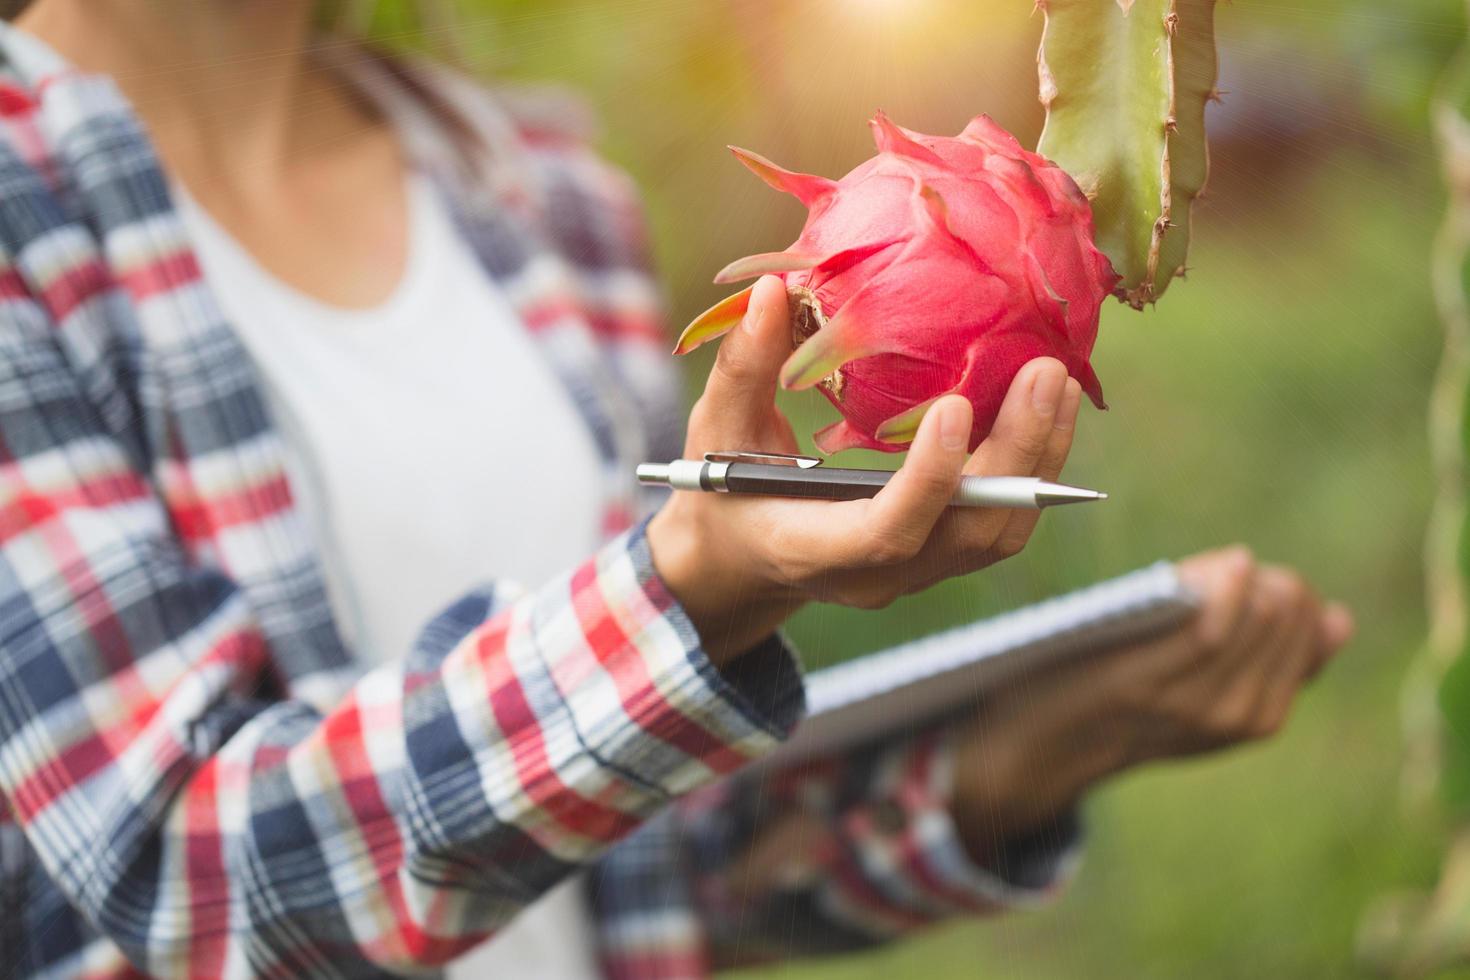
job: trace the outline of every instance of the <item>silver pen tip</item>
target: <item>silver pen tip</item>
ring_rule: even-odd
[[[1104,500],[1108,499],[1108,494],[1100,491],[1052,483],[1046,483],[1036,494],[1038,506],[1043,507]]]

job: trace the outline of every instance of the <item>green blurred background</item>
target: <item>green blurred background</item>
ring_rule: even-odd
[[[813,608],[791,630],[814,665],[1015,606],[1155,560],[1238,540],[1301,569],[1359,613],[1360,637],[1304,699],[1287,732],[1271,744],[1131,775],[1095,794],[1088,807],[1089,849],[1076,886],[1051,909],[952,925],[876,953],[753,973],[808,978],[951,976],[1135,978],[1354,977],[1354,934],[1365,910],[1384,891],[1433,885],[1445,827],[1431,806],[1404,806],[1400,704],[1406,670],[1423,641],[1421,545],[1430,492],[1423,406],[1440,345],[1427,284],[1427,256],[1443,203],[1426,114],[1430,82],[1464,32],[1457,0],[1239,0],[1218,10],[1226,103],[1211,109],[1215,166],[1209,197],[1199,205],[1191,275],[1145,314],[1108,304],[1095,361],[1113,409],[1086,414],[1069,478],[1113,491],[1112,504],[1049,514],[1024,556],[877,614]],[[794,168],[837,175],[871,154],[865,121],[880,106],[909,128],[949,134],[986,111],[1032,145],[1040,126],[1034,56],[1041,25],[1028,0],[471,0],[452,29],[416,19],[399,0],[376,6],[380,34],[453,43],[468,62],[497,77],[555,82],[578,88],[601,116],[605,151],[637,177],[647,195],[674,319],[681,324],[725,292],[708,279],[731,258],[787,245],[805,212],[751,178],[723,149],[736,142]],[[804,434],[830,415],[815,393],[787,404]],[[709,364],[698,356],[687,364],[692,392]]]

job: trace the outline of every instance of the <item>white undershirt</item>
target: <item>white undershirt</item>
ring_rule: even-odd
[[[479,265],[430,181],[417,174],[409,179],[410,245],[406,270],[391,297],[372,309],[342,309],[316,301],[270,275],[184,192],[177,193],[179,210],[211,286],[254,361],[275,421],[287,447],[287,478],[322,554],[331,603],[346,640],[373,665],[406,655],[421,626],[462,593],[491,579],[510,579],[532,588],[592,553],[599,544],[601,511],[597,452],[587,425],[506,298]],[[568,978],[597,977],[590,929],[573,882],[558,888],[487,944],[453,965],[450,977],[539,975]]]

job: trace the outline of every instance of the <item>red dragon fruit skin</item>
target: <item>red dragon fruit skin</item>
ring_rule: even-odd
[[[904,131],[880,112],[871,124],[879,152],[839,181],[787,171],[750,152],[732,148],[740,161],[773,187],[796,196],[810,210],[806,225],[791,248],[734,261],[715,280],[733,282],[773,273],[785,282],[793,313],[794,351],[781,370],[781,385],[793,391],[818,385],[844,419],[816,434],[817,445],[825,453],[856,447],[899,452],[909,445],[927,408],[943,394],[962,393],[975,407],[972,449],[989,433],[1014,375],[1028,360],[1047,355],[1061,360],[1098,407],[1105,408],[1100,385],[1089,363],[1103,301],[1118,281],[1107,258],[1094,247],[1091,206],[1070,175],[1020,144],[987,116],[978,117],[955,139]],[[675,353],[685,353],[731,329],[745,313],[753,286],[713,306],[685,329]]]

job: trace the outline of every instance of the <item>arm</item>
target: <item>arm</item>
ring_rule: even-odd
[[[488,935],[566,874],[588,863],[676,797],[735,769],[773,744],[800,713],[799,677],[770,632],[792,607],[831,584],[830,599],[871,604],[1003,557],[1007,515],[990,513],[925,549],[964,466],[997,473],[1025,464],[1034,432],[1056,413],[1032,413],[1032,390],[1045,386],[1059,400],[1066,378],[1057,362],[1033,364],[1019,381],[1007,419],[973,460],[965,456],[969,406],[933,413],[899,477],[873,502],[726,509],[707,500],[659,521],[661,550],[683,577],[655,573],[650,529],[619,538],[565,578],[523,597],[504,590],[467,598],[430,626],[404,662],[369,673],[334,705],[279,696],[262,617],[228,575],[188,560],[150,477],[149,447],[172,438],[153,389],[138,391],[135,363],[118,365],[119,384],[99,393],[94,362],[79,368],[70,356],[123,362],[103,324],[147,312],[128,298],[94,261],[86,278],[66,279],[88,248],[86,228],[65,224],[66,254],[33,247],[31,276],[15,276],[0,255],[0,688],[0,796],[55,885],[87,920],[148,973],[216,973],[404,970],[444,961]],[[727,439],[758,401],[770,415],[777,359],[760,358],[758,376],[747,373],[738,344],[729,346],[691,439]],[[12,252],[58,222],[44,193],[12,195],[0,231]],[[56,275],[66,289],[54,322],[35,297]],[[766,354],[790,340],[770,315],[758,321]],[[774,588],[741,593],[753,568]],[[813,546],[795,551],[769,545],[801,536]],[[753,560],[795,553],[800,567]],[[767,312],[786,308],[767,288]],[[310,636],[291,654],[310,660]]]
[[[227,577],[183,560],[164,509],[122,445],[105,432],[42,316],[17,313],[0,311],[0,783],[5,806],[67,898],[147,972],[160,975],[312,972],[328,961],[347,974],[444,962],[497,928],[537,895],[639,825],[672,798],[737,767],[773,744],[799,712],[799,682],[780,648],[768,643],[749,654],[749,677],[775,679],[762,694],[728,683],[702,651],[691,625],[655,574],[641,533],[621,537],[562,580],[524,597],[501,592],[464,598],[428,627],[405,661],[370,673],[324,715],[299,701],[264,698],[271,660],[253,611]]]
[[[688,879],[685,887],[706,941],[701,953],[723,964],[856,949],[953,917],[1034,905],[1058,892],[1076,863],[1079,806],[1090,790],[1116,773],[1157,760],[1190,756],[1270,736],[1282,726],[1298,692],[1350,638],[1353,620],[1342,606],[1321,603],[1298,574],[1279,566],[1260,566],[1241,548],[1192,556],[1179,564],[1179,575],[1201,597],[1202,611],[1191,622],[1159,639],[1074,660],[993,693],[969,719],[907,740],[757,779],[744,776],[693,795],[599,864],[596,883],[603,914],[616,917],[647,903],[648,869],[661,860]],[[626,952],[614,941],[604,953],[615,974]],[[657,837],[660,852],[638,842]]]
[[[983,865],[967,854],[950,812],[955,778],[953,739],[943,732],[934,732],[787,771],[742,776],[691,795],[603,857],[589,883],[589,896],[602,923],[603,961],[609,977],[679,976],[689,960],[726,967],[859,950],[959,916],[983,915],[1045,903],[1062,888],[1076,862],[1078,830],[1070,815],[1008,841],[1004,850]]]

